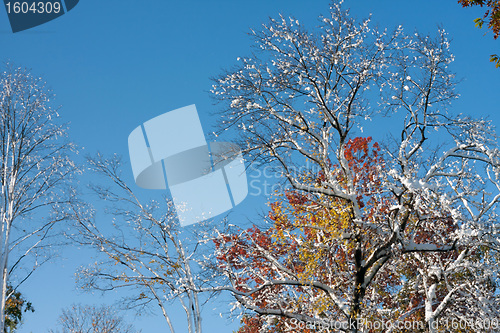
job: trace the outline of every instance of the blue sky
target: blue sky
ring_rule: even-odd
[[[28,67],[46,80],[57,95],[56,103],[62,106],[60,113],[64,120],[70,122],[69,136],[89,155],[99,151],[105,154],[119,153],[128,159],[127,137],[134,128],[145,121],[170,110],[196,103],[205,132],[210,134],[216,121],[209,114],[218,107],[213,105],[208,91],[212,85],[209,78],[236,63],[236,58],[250,54],[251,41],[246,34],[250,28],[255,28],[280,13],[295,16],[304,25],[311,27],[316,25],[318,15],[328,13],[329,1],[263,0],[247,1],[182,1],[160,0],[141,1],[123,0],[83,0],[71,12],[40,27],[14,34],[10,30],[5,10],[0,9],[0,62],[10,60],[16,64]],[[373,13],[372,20],[380,26],[392,28],[401,24],[408,31],[433,32],[441,24],[453,39],[452,50],[456,57],[453,69],[462,81],[457,88],[462,97],[453,103],[450,112],[489,117],[497,127],[500,123],[497,97],[500,71],[488,62],[490,54],[500,52],[499,41],[494,41],[490,32],[474,28],[473,19],[482,15],[481,9],[462,9],[455,1],[361,0],[345,0],[345,6],[351,8],[352,15],[361,18]],[[21,290],[37,309],[35,313],[26,315],[25,325],[20,329],[20,333],[43,332],[54,326],[61,309],[73,303],[110,303],[120,295],[105,296],[84,294],[75,290],[74,273],[78,266],[90,260],[90,252],[70,247],[62,251],[61,258],[45,266],[32,277]],[[203,309],[205,332],[230,332],[238,327],[237,322],[232,323],[218,314],[228,312],[227,299],[221,299]],[[136,328],[142,328],[144,333],[166,331],[164,321],[160,316],[135,319]],[[265,210],[262,200],[247,199],[238,209],[241,215],[256,210]],[[131,171],[127,169],[125,173],[131,181]],[[374,129],[366,129],[371,133],[377,133]]]

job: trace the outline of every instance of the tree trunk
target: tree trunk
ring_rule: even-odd
[[[348,332],[355,333],[359,333],[359,316],[361,309],[361,303],[364,298],[366,289],[365,284],[364,286],[365,280],[366,268],[362,264],[362,250],[358,247],[355,252],[355,262],[356,272],[354,284],[353,297],[352,303],[349,316],[348,328]]]

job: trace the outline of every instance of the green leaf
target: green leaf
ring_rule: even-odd
[[[476,18],[475,20],[474,18],[475,26],[481,29],[484,22],[485,21],[481,18]]]

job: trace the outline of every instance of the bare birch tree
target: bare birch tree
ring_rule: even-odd
[[[53,229],[56,223],[66,218],[61,205],[68,201],[68,194],[65,190],[68,181],[76,167],[67,155],[72,146],[64,142],[65,128],[58,123],[58,112],[52,105],[53,95],[42,79],[34,76],[26,69],[7,65],[5,70],[0,73],[0,220],[1,227],[0,240],[0,332],[4,332],[5,308],[6,301],[46,258],[41,252],[50,244]],[[13,285],[12,290],[8,294],[7,281]],[[31,260],[28,266],[27,260]]]
[[[107,159],[99,156],[89,159],[90,167],[96,175],[101,175],[101,183],[92,186],[93,192],[105,206],[109,215],[97,214],[91,206],[75,206],[74,214],[80,232],[74,237],[75,241],[94,248],[104,255],[104,259],[80,270],[78,274],[79,285],[86,289],[105,291],[120,289],[128,289],[130,294],[123,303],[128,308],[134,308],[143,312],[149,310],[151,305],[158,305],[170,332],[174,333],[175,321],[168,309],[169,305],[180,305],[184,311],[189,333],[198,333],[202,332],[201,315],[201,299],[198,291],[204,284],[199,263],[201,249],[199,245],[205,237],[182,233],[173,204],[168,198],[143,204],[122,178],[120,170],[121,163],[118,157]],[[107,221],[109,226],[104,223],[96,221]]]

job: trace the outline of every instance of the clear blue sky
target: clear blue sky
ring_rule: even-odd
[[[79,5],[67,14],[42,26],[12,35],[4,8],[0,8],[0,61],[10,60],[16,64],[29,67],[48,82],[56,94],[63,119],[71,122],[69,136],[90,154],[100,151],[106,154],[117,153],[128,159],[127,138],[132,129],[145,121],[169,110],[196,103],[206,133],[210,132],[217,119],[211,119],[209,113],[214,110],[208,91],[211,85],[209,78],[235,63],[237,56],[249,55],[251,42],[245,33],[281,13],[294,16],[307,26],[315,26],[318,15],[328,11],[329,1],[266,0],[243,1],[101,0],[81,0]],[[500,53],[500,41],[494,41],[490,33],[484,36],[485,31],[474,28],[473,19],[482,15],[481,9],[462,9],[455,1],[363,0],[346,0],[345,5],[351,8],[354,16],[365,17],[373,13],[372,19],[380,26],[392,28],[400,24],[409,31],[432,32],[441,24],[453,39],[452,50],[456,57],[453,69],[463,81],[457,88],[462,97],[454,103],[451,112],[490,117],[496,125],[500,125],[498,94],[500,71],[487,61],[491,53]],[[109,303],[119,295],[105,296],[83,294],[75,290],[74,275],[75,268],[89,260],[89,252],[68,248],[63,251],[61,259],[48,264],[35,274],[21,290],[36,308],[35,314],[27,314],[25,325],[20,329],[20,333],[43,332],[54,326],[61,309],[72,303]],[[214,304],[208,304],[203,311],[205,332],[232,332],[238,325],[218,316],[219,312],[227,312],[226,300],[222,299]],[[145,333],[167,331],[163,318],[150,316],[136,319],[135,325]],[[239,209],[243,212],[266,209],[255,200],[247,200]],[[130,178],[130,170],[125,170]]]

